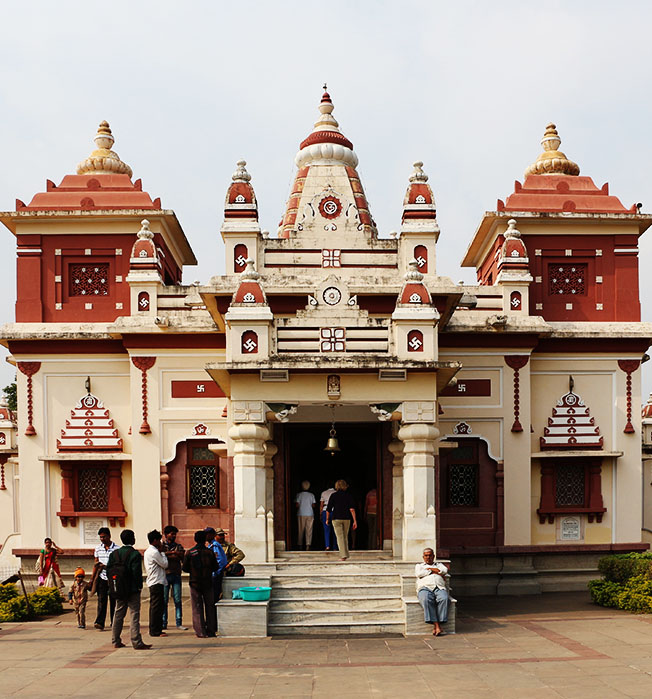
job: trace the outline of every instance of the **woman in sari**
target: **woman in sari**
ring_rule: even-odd
[[[39,586],[50,587],[62,589],[64,586],[61,576],[59,566],[56,557],[64,552],[47,536],[44,540],[44,549],[41,550],[36,565],[36,570],[39,576]]]

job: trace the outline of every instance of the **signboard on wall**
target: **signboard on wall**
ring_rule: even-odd
[[[491,396],[491,379],[458,379],[456,384],[447,386],[441,391],[440,396],[447,397],[486,397]]]
[[[206,398],[225,397],[224,393],[218,385],[210,379],[204,380],[196,380],[198,381],[184,380],[173,380],[171,383],[171,392],[172,398]]]
[[[576,541],[581,540],[581,520],[579,516],[569,516],[562,519],[559,526],[559,540],[568,541]]]
[[[101,527],[107,526],[106,520],[102,518],[81,518],[81,529],[82,545],[95,547],[99,544],[98,531]]]

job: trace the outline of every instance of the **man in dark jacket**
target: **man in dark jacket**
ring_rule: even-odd
[[[206,534],[204,530],[199,530],[193,535],[196,545],[187,551],[184,558],[182,569],[189,574],[189,582],[192,610],[193,628],[197,637],[203,638],[215,636],[217,631],[217,619],[213,591],[213,572],[218,570],[217,560],[213,552],[206,547]]]
[[[135,535],[132,530],[126,529],[120,535],[123,546],[110,554],[107,566],[108,573],[115,563],[123,563],[126,569],[126,577],[129,587],[129,596],[125,599],[117,600],[112,629],[112,640],[114,648],[120,648],[125,647],[121,640],[121,634],[126,613],[128,608],[131,615],[130,632],[133,649],[151,650],[151,645],[145,644],[140,631],[140,600],[143,583],[142,566],[142,555],[134,549]]]

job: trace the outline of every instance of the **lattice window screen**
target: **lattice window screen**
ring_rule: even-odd
[[[583,465],[575,464],[563,464],[557,466],[556,475],[556,507],[580,506],[584,506],[585,494],[585,469]]]
[[[473,464],[451,464],[449,467],[449,505],[454,506],[477,506],[478,479],[478,472],[477,465]]]
[[[585,294],[586,288],[587,264],[550,264],[548,268],[549,286],[549,295],[580,295]]]
[[[197,465],[189,466],[189,477],[190,481],[189,486],[189,503],[190,507],[217,507],[216,470],[215,464],[208,464],[206,465]],[[210,454],[214,459],[214,454]]]
[[[69,275],[69,290],[70,296],[104,296],[109,294],[109,263],[97,263],[95,264],[71,264],[68,269]]]
[[[79,485],[79,511],[106,511],[108,506],[108,492],[107,471],[103,468],[83,468],[78,471]]]

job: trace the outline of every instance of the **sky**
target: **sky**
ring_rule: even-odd
[[[413,161],[422,159],[436,198],[441,233],[437,253],[438,274],[473,283],[474,272],[458,265],[485,210],[494,210],[497,198],[505,198],[541,151],[539,143],[548,121],[557,123],[564,153],[600,186],[606,181],[626,206],[642,201],[644,213],[652,211],[652,140],[648,136],[652,119],[652,41],[652,2],[562,2],[359,0],[249,2],[116,0],[105,3],[30,0],[0,6],[0,210],[14,210],[16,197],[25,201],[44,189],[46,178],[57,183],[94,149],[92,138],[101,119],[109,120],[116,141],[114,148],[150,194],[177,213],[200,264],[186,269],[184,281],[206,280],[225,271],[220,230],[225,192],[238,159],[246,159],[258,200],[261,226],[275,233],[295,173],[294,154],[314,123],[323,83],[327,82],[341,130],[353,142],[360,161],[358,169],[381,236],[400,228],[401,205]],[[0,299],[0,323],[13,321],[15,295],[15,240],[8,230],[0,233],[0,267],[5,293]],[[652,230],[640,241],[642,319],[652,320]],[[0,364],[0,385],[13,380],[13,368]],[[652,361],[645,367],[644,394],[652,390]]]

